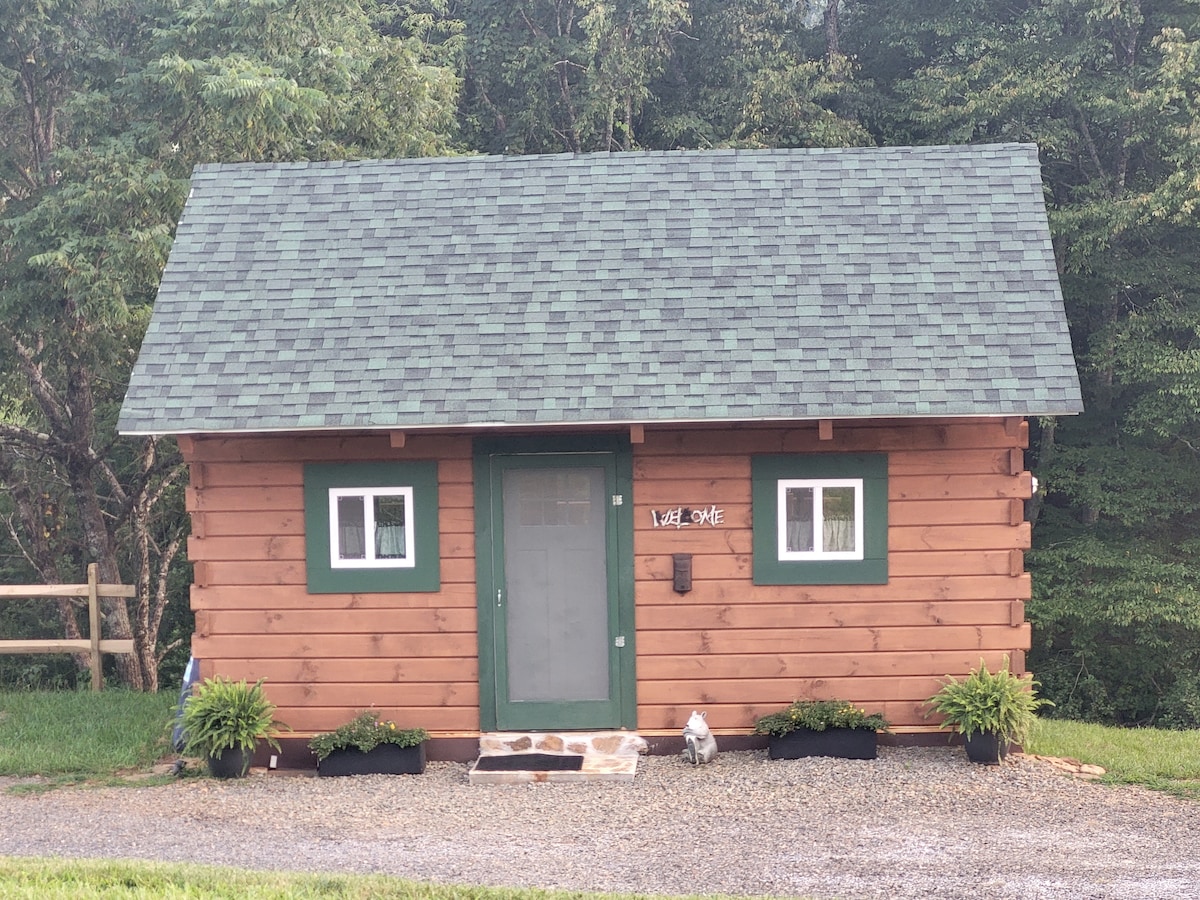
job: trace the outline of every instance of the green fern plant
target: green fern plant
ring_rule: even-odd
[[[203,680],[184,701],[182,717],[185,740],[183,752],[188,755],[219,758],[228,750],[237,748],[252,753],[258,740],[264,740],[277,751],[280,746],[274,735],[287,727],[275,719],[276,706],[268,699],[263,688],[264,679],[260,679],[252,685],[243,680],[237,682],[221,677]]]
[[[943,718],[940,728],[955,728],[967,738],[977,733],[993,733],[1003,742],[1024,744],[1036,719],[1036,712],[1041,706],[1054,704],[1036,696],[1037,683],[1030,675],[1018,676],[1012,673],[1006,655],[1002,668],[996,672],[989,672],[984,661],[962,681],[947,675],[942,687],[926,704],[931,708],[927,715],[940,714]]]

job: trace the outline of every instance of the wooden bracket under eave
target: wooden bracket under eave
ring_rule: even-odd
[[[394,449],[404,448],[406,443],[406,433],[403,431],[391,431],[389,434],[389,439],[390,447]]]
[[[1028,447],[1029,440],[1028,435],[1028,425],[1027,421],[1024,417],[1016,416],[1004,418],[1004,427],[1006,435],[1016,443],[1016,445],[1023,448]]]
[[[176,438],[177,445],[185,462],[191,462],[194,457],[196,444],[195,438],[191,435],[178,435]]]
[[[630,424],[630,444],[643,444],[645,440],[645,436],[644,425],[640,424]]]
[[[818,431],[819,439],[823,441],[833,440],[833,419],[820,419],[818,423]]]

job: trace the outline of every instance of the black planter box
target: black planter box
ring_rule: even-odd
[[[768,743],[770,759],[794,759],[806,757],[819,756],[853,759],[877,759],[877,733],[873,730],[837,728],[820,731],[800,729],[783,736],[770,735]]]
[[[995,733],[987,732],[974,732],[971,736],[964,738],[964,745],[969,760],[974,763],[989,765],[999,765],[1007,757],[1009,750],[1009,745],[1007,741],[1002,742]]]
[[[426,765],[426,754],[425,743],[411,747],[400,747],[394,744],[381,744],[366,753],[353,748],[335,750],[322,760],[318,761],[318,776],[336,776],[382,774],[422,774]]]
[[[254,752],[235,747],[224,750],[220,756],[207,756],[207,765],[210,773],[213,777],[223,779],[244,777],[248,771],[253,753]]]

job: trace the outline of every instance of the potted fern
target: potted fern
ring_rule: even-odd
[[[184,735],[183,754],[205,758],[210,772],[214,777],[225,778],[243,777],[247,773],[257,742],[262,739],[275,749],[280,749],[275,734],[286,727],[275,720],[276,707],[266,696],[261,678],[251,686],[246,680],[234,681],[219,676],[199,683],[184,701],[181,720]]]
[[[1007,756],[1011,744],[1024,744],[1036,719],[1036,711],[1043,705],[1054,705],[1049,701],[1036,697],[1037,682],[1030,675],[1018,676],[1012,673],[1006,655],[1002,668],[994,673],[989,671],[984,661],[962,681],[948,675],[942,683],[942,688],[927,702],[931,709],[929,715],[940,714],[943,718],[940,728],[955,728],[963,737],[968,757],[972,762],[997,765]]]
[[[364,711],[333,731],[316,735],[309,741],[309,747],[317,757],[318,776],[331,776],[370,774],[421,774],[426,766],[425,742],[429,736],[424,729],[417,728],[405,729],[397,728],[394,722],[380,719],[372,711]]]

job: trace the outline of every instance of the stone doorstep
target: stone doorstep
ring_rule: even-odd
[[[474,765],[469,772],[469,782],[475,784],[564,783],[594,781],[629,781],[635,777],[639,755],[648,752],[646,741],[634,732],[606,731],[602,732],[570,732],[552,733],[530,732],[504,732],[486,733],[480,736],[480,756],[509,755],[524,753],[540,753],[584,756],[581,769],[577,771],[476,771]]]

